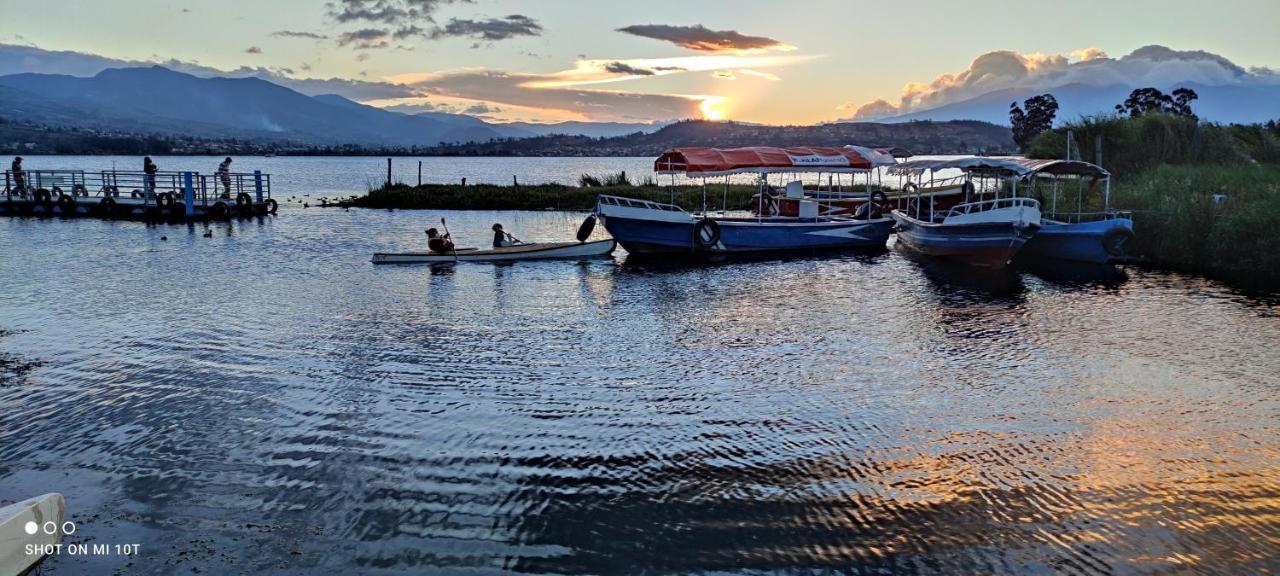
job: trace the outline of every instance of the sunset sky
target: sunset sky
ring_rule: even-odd
[[[461,0],[222,0],[217,2],[0,0],[0,43],[96,55],[129,62],[175,62],[221,70],[260,69],[286,79],[358,80],[345,94],[359,100],[404,111],[464,112],[495,120],[557,121],[562,120],[647,121],[689,117],[725,118],[773,124],[822,122],[849,117],[876,100],[907,107],[964,96],[962,82],[980,86],[979,70],[966,74],[980,54],[998,53],[984,62],[997,72],[1061,68],[1085,60],[1122,57],[1151,43],[1221,55],[1263,81],[1271,81],[1280,62],[1280,3],[1274,0],[1044,3],[917,1],[908,3],[815,1],[803,2],[632,2]]]

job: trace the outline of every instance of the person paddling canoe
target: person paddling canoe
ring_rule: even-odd
[[[431,252],[439,254],[448,254],[455,251],[455,247],[451,239],[449,233],[441,236],[436,228],[430,228],[425,231],[428,238],[428,247]]]
[[[496,223],[491,227],[494,233],[493,248],[499,248],[519,245],[524,243],[505,231],[500,223]]]

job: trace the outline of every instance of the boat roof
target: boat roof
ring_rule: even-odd
[[[900,148],[884,149],[873,148],[855,145],[844,145],[845,149],[852,150],[865,158],[871,163],[872,167],[889,166],[896,165],[900,152],[910,157],[910,153],[905,150]]]
[[[1033,159],[1018,157],[963,157],[959,158],[909,160],[896,164],[889,171],[895,174],[917,174],[927,170],[956,169],[974,173],[1021,177],[1044,174],[1052,176],[1074,176],[1098,179],[1109,177],[1109,173],[1101,167],[1084,161],[1049,159]]]
[[[809,172],[864,172],[873,168],[873,162],[856,149],[828,147],[750,147],[730,149],[719,149],[703,147],[681,147],[667,150],[655,160],[654,169],[658,174],[671,174],[682,173],[688,176],[712,176],[743,173]]]

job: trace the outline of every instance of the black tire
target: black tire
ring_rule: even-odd
[[[252,205],[252,199],[248,193],[242,192],[236,196],[236,205],[242,208],[247,207]]]
[[[174,206],[175,202],[173,195],[167,191],[156,196],[156,204],[161,208],[170,209]]]
[[[1129,245],[1135,237],[1134,233],[1131,229],[1121,226],[1117,226],[1107,230],[1103,235],[1101,241],[1104,251],[1110,256],[1117,259],[1124,259],[1129,257]]]
[[[131,191],[131,196],[132,198],[136,198],[145,197],[145,195],[142,190],[136,189],[135,189]]]
[[[593,214],[587,216],[580,226],[577,232],[576,237],[579,242],[585,242],[590,237],[594,230],[597,222],[597,217]]]
[[[53,196],[60,198],[65,195],[65,194],[61,188],[55,185],[52,189]]]
[[[209,214],[211,218],[219,219],[226,218],[228,214],[228,205],[224,202],[219,201],[209,208]]]
[[[83,184],[74,184],[72,188],[72,195],[87,196],[89,195],[86,188]]]
[[[34,190],[33,197],[34,202],[48,206],[52,205],[52,196],[48,190],[42,188]]]
[[[114,214],[116,202],[111,196],[104,196],[99,202],[99,208],[104,217],[111,218]]]
[[[265,202],[266,206],[266,212],[273,215],[277,213],[278,207],[278,203],[273,199],[268,198]]]
[[[711,249],[719,243],[721,234],[720,228],[718,224],[715,220],[708,218],[704,218],[696,223],[693,228],[692,237],[695,246],[702,249]]]
[[[75,198],[69,195],[62,195],[58,197],[57,203],[60,210],[63,215],[71,215],[76,213],[76,202]]]

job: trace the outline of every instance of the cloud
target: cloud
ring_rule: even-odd
[[[652,76],[657,73],[653,70],[644,68],[634,67],[624,62],[618,61],[613,61],[605,65],[604,69],[608,72],[618,74],[624,74],[636,76]]]
[[[490,106],[482,103],[478,103],[468,107],[463,110],[463,113],[468,114],[490,114],[502,112],[502,109],[494,106]]]
[[[736,72],[742,76],[747,76],[772,81],[781,81],[780,77],[774,74],[750,69],[740,69]]]
[[[909,82],[903,88],[896,103],[881,99],[858,107],[852,119],[872,119],[934,108],[1004,89],[1048,90],[1070,84],[1102,86],[1118,85],[1139,87],[1150,86],[1166,89],[1180,83],[1196,83],[1214,86],[1280,82],[1280,78],[1268,70],[1247,70],[1222,56],[1200,50],[1184,51],[1154,45],[1140,48],[1118,59],[1110,57],[1100,49],[1091,47],[1073,51],[1070,57],[1062,55],[1027,54],[1004,50],[985,53],[975,58],[965,70],[952,74],[941,74],[929,82]]]
[[[329,38],[329,36],[322,34],[311,32],[301,31],[281,30],[272,33],[272,36],[283,38],[298,38],[320,40]]]
[[[465,70],[439,74],[420,75],[407,85],[432,95],[564,112],[596,120],[620,120],[624,121],[698,117],[700,103],[707,98],[702,96],[636,93],[629,92],[540,87],[539,82],[548,81],[548,75],[482,70]]]
[[[770,50],[791,50],[795,48],[768,37],[746,35],[732,30],[711,30],[701,25],[685,26],[663,25],[649,25],[633,25],[617,29],[617,31],[637,36],[670,42],[684,48],[701,52],[740,52],[756,53]]]
[[[493,18],[482,20],[458,19],[451,19],[445,26],[434,29],[429,38],[436,39],[450,37],[468,37],[479,40],[488,41],[498,41],[520,36],[540,36],[543,29],[537,21],[527,16],[516,14],[500,18]]]
[[[250,46],[244,50],[245,53],[250,54],[259,55],[263,53],[262,49],[257,46]]]
[[[336,0],[326,4],[329,16],[338,23],[351,23],[360,22],[390,24],[397,24],[409,21],[432,21],[433,14],[439,7],[460,1],[470,3],[470,0]]]
[[[375,28],[364,28],[342,33],[338,38],[338,44],[343,46],[354,45],[358,49],[362,49],[381,48],[389,45],[387,39],[392,33],[387,30]]]

